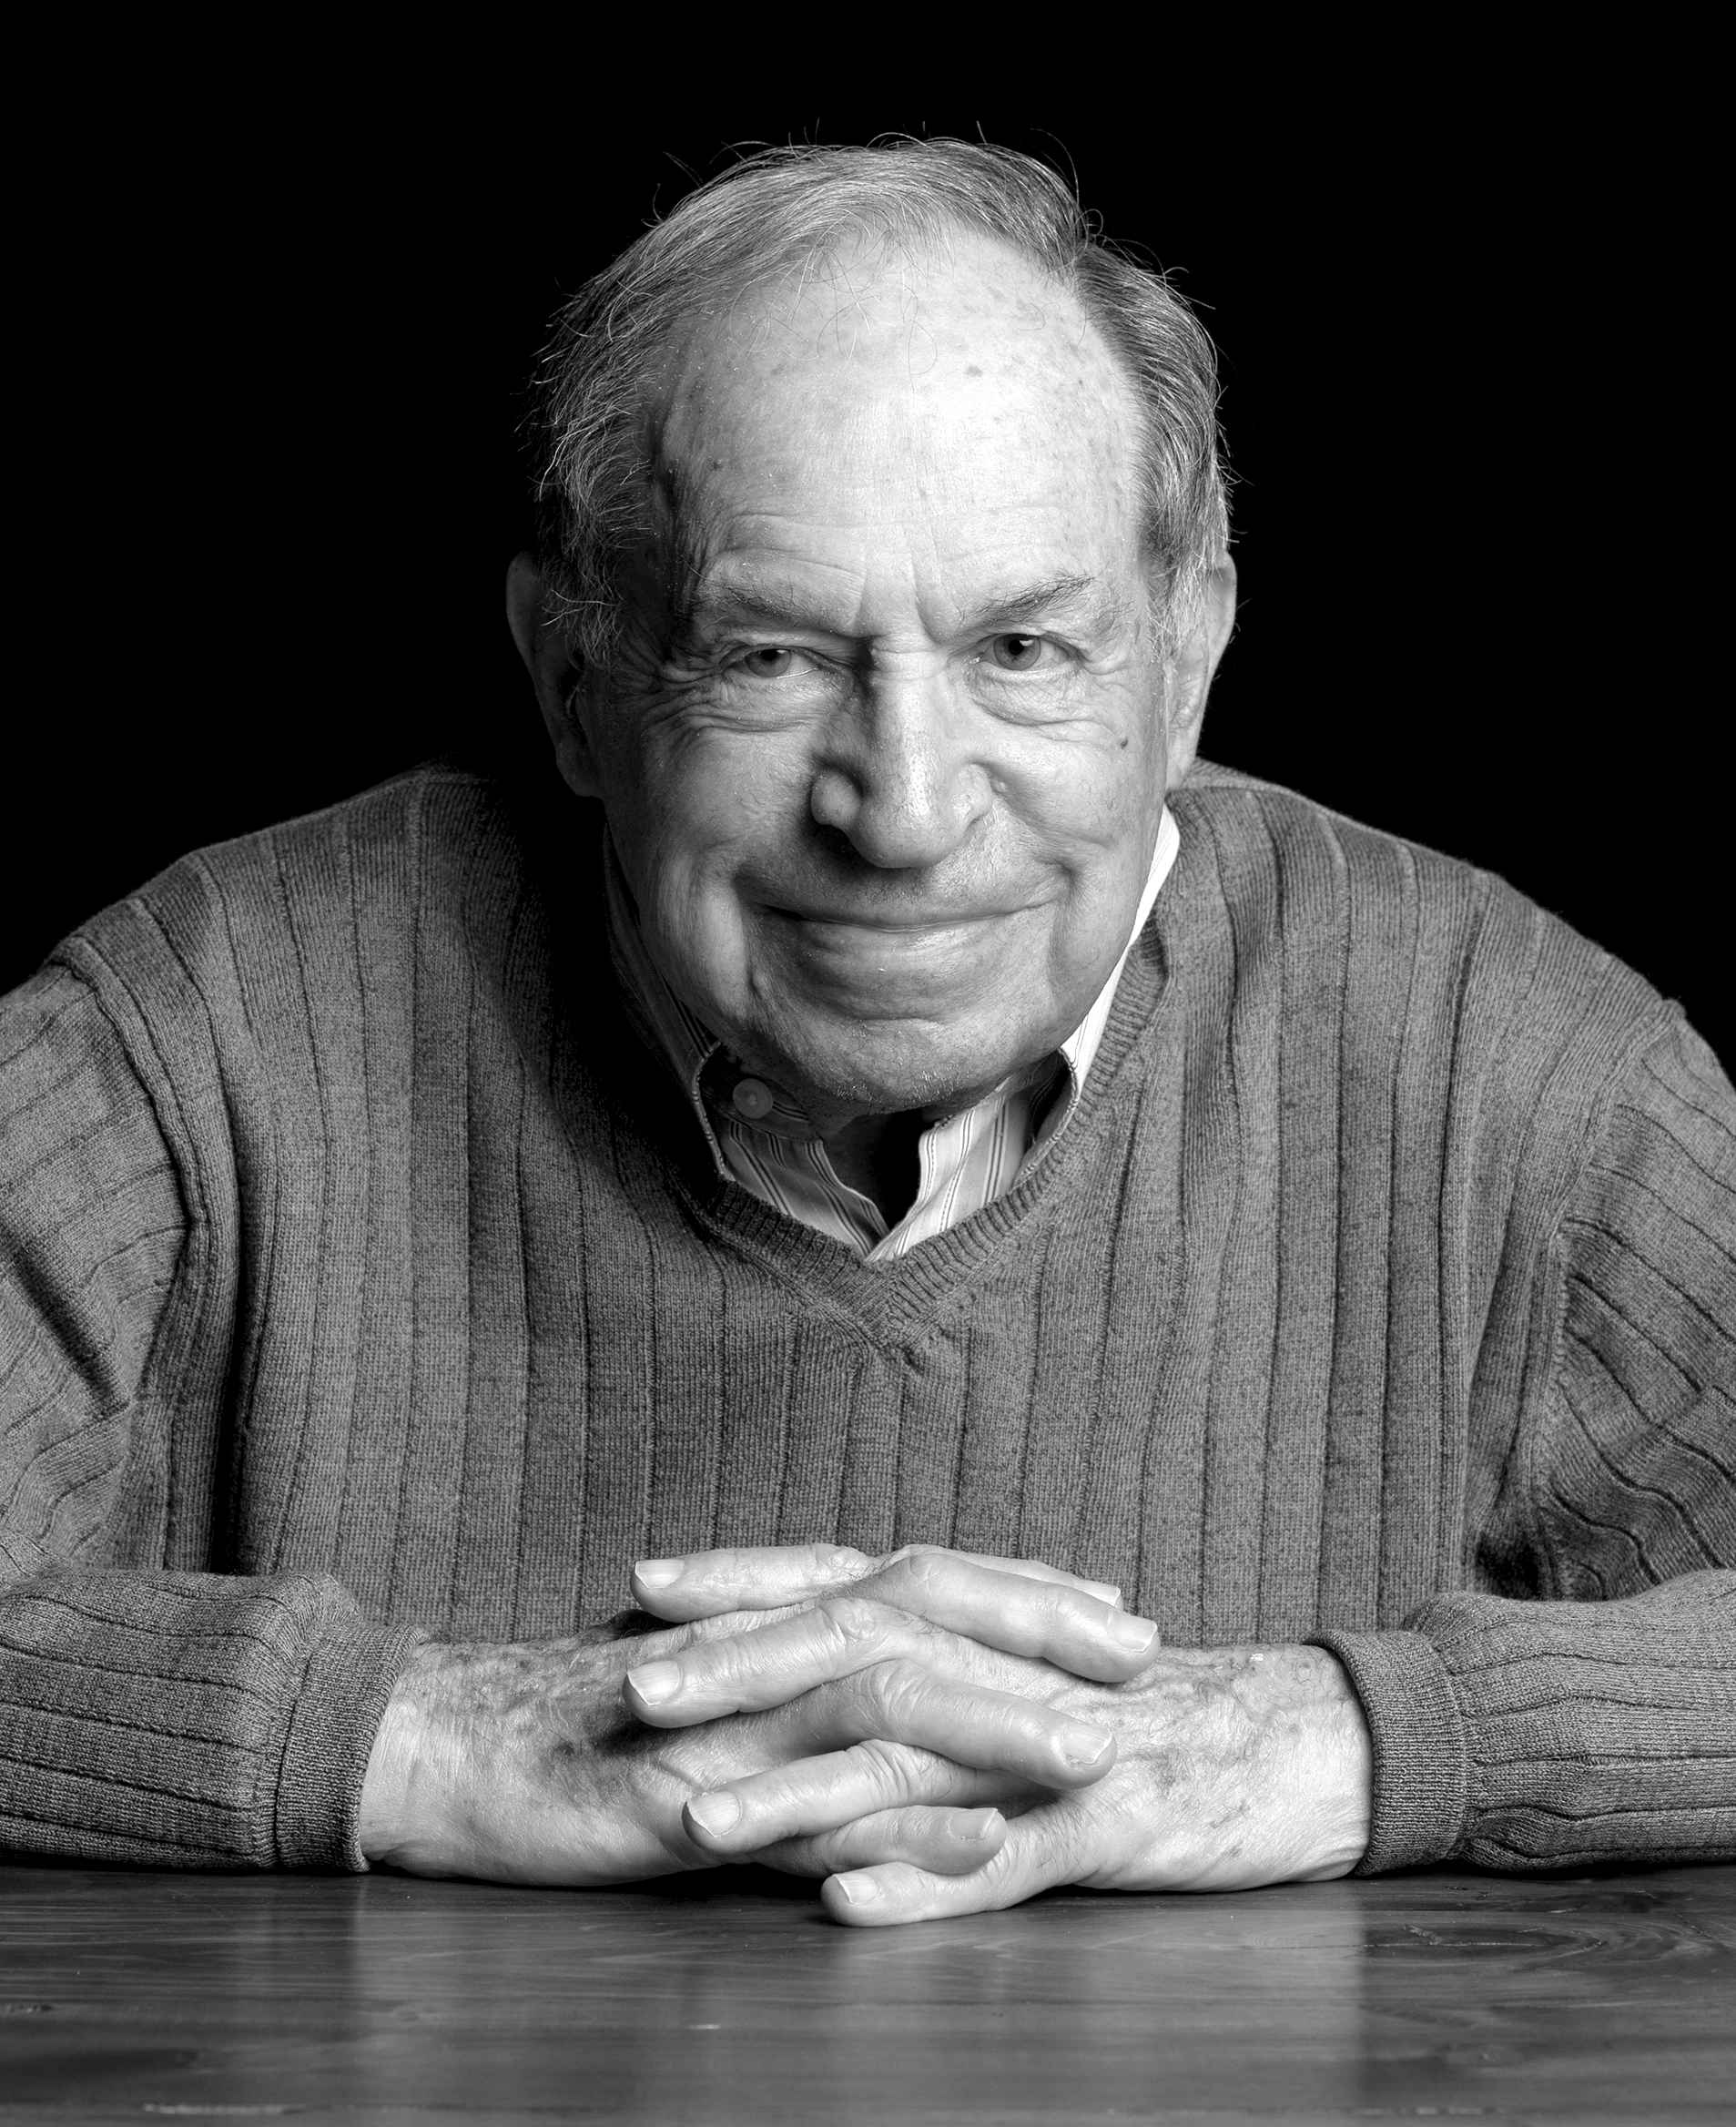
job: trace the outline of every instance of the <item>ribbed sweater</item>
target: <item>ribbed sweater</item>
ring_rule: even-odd
[[[603,943],[599,818],[436,764],[320,815],[191,857],[80,930],[0,1012],[0,1842],[28,1852],[195,1866],[360,1865],[355,1813],[372,1734],[417,1636],[534,1639],[618,1613],[631,1560],[716,1544],[925,1542],[1042,1559],[1122,1586],[1174,1644],[1316,1640],[1340,1655],[1365,1705],[1376,1747],[1372,1870],[1454,1857],[1504,1869],[1736,1854],[1736,1101],[1710,1052],[1641,980],[1492,878],[1230,772],[1201,767],[1173,796],[1183,853],[1132,953],[1081,1105],[1050,1156],[1004,1197],[897,1262],[871,1265],[718,1177],[681,1089],[626,1021]]]

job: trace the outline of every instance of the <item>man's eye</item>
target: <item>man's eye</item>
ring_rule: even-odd
[[[776,678],[787,675],[794,662],[794,653],[787,648],[775,646],[762,646],[747,651],[738,661],[740,667],[755,677]]]
[[[1038,635],[1003,634],[992,638],[989,646],[990,659],[1002,669],[1010,671],[1027,671],[1034,669],[1041,664],[1047,639]]]

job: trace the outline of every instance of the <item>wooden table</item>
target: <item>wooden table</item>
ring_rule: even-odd
[[[883,2122],[1452,2119],[1622,2122],[1736,2120],[1736,1867],[1539,1882],[1441,1873],[1203,1898],[1052,1895],[1012,1912],[891,1931],[847,1931],[826,1921],[809,1887],[741,1870],[620,1892],[537,1892],[396,1878],[252,1878],[0,1867],[0,2121],[221,2119],[305,2114],[409,2127],[419,2122]]]

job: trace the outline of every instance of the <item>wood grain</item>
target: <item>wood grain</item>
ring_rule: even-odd
[[[0,2121],[308,2116],[392,2122],[487,2121],[1040,2122],[1111,2119],[1213,2122],[1417,2118],[1613,2122],[1736,2120],[1736,1867],[1540,1882],[1442,1873],[1201,1898],[1056,1894],[1010,1912],[903,1930],[848,1932],[826,1921],[808,1887],[740,1870],[619,1892],[549,1893],[394,1878],[228,1877],[16,1867],[0,1869]]]

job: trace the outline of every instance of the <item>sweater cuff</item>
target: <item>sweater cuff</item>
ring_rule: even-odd
[[[413,1650],[429,1636],[410,1627],[358,1627],[351,1632],[328,1632],[316,1643],[289,1722],[277,1791],[275,1838],[279,1866],[294,1868],[331,1867],[365,1872],[368,1865],[360,1850],[358,1822],[362,1787],[373,1744],[393,1690]]]
[[[1462,1838],[1467,1803],[1468,1754],[1464,1724],[1447,1671],[1430,1641],[1418,1633],[1326,1631],[1312,1635],[1309,1643],[1326,1649],[1343,1664],[1362,1703],[1370,1730],[1373,1750],[1373,1790],[1369,1846],[1353,1873],[1365,1875],[1436,1862],[1447,1857]]]

